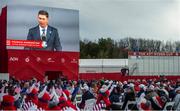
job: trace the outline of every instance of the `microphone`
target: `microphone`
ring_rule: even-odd
[[[45,48],[47,47],[46,36],[44,35],[42,35],[42,47]]]

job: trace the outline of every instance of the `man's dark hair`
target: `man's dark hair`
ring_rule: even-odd
[[[49,15],[48,12],[44,10],[40,10],[38,13],[38,15],[45,15],[48,19]]]

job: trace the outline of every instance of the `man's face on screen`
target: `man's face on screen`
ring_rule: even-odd
[[[38,18],[39,25],[43,28],[46,27],[48,24],[48,17],[47,19],[46,15],[40,15],[39,13]]]

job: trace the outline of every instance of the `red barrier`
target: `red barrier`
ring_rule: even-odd
[[[146,80],[153,79],[157,79],[157,80],[161,77],[159,76],[147,76],[149,75],[145,76],[137,76],[139,75],[135,76],[124,76],[120,73],[119,72],[115,72],[113,73],[80,73],[79,76],[80,79],[91,80],[93,80],[106,79],[111,80],[126,81],[130,79],[134,79],[135,80],[140,79],[140,80],[144,79]],[[178,75],[176,76],[164,76],[169,80],[175,80],[180,79],[180,74],[178,77]]]

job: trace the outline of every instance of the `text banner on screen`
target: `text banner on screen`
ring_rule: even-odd
[[[39,48],[40,48],[44,47],[42,45],[42,41],[26,40],[7,40],[6,43],[7,46],[18,46],[23,47],[21,46],[26,47]]]

